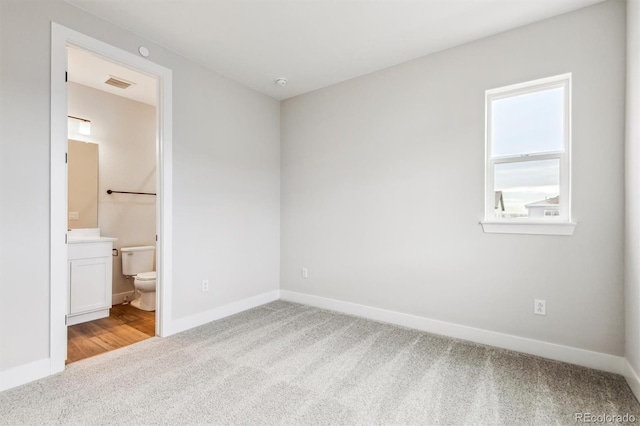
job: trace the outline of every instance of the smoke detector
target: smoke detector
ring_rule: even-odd
[[[276,84],[282,87],[286,86],[287,82],[288,82],[286,78],[279,78],[275,80]]]

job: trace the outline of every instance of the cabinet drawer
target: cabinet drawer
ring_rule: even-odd
[[[95,243],[73,244],[68,244],[68,260],[91,258],[112,256],[112,242],[105,242],[103,243]]]

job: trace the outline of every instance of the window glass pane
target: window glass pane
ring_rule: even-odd
[[[492,156],[505,156],[559,151],[563,151],[564,118],[564,88],[555,88],[491,101],[491,122]]]
[[[496,164],[494,168],[495,210],[496,217],[514,218],[525,217],[541,219],[560,216],[559,193],[559,175],[560,163],[558,159],[517,162],[512,163]]]

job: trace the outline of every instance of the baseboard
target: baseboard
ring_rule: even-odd
[[[171,321],[170,335],[280,299],[344,313],[433,333],[530,354],[623,375],[637,398],[640,399],[640,378],[627,360],[622,357],[515,336],[446,322],[388,310],[307,294],[283,290],[275,290],[225,305],[194,315]],[[0,372],[0,392],[51,375],[51,360],[47,358]]]
[[[623,374],[623,357],[566,346],[482,329],[427,318],[328,298],[285,290],[280,290],[281,299],[348,314],[437,334],[493,346],[596,369],[617,374]]]
[[[276,290],[251,297],[190,316],[171,321],[167,335],[171,335],[183,331],[238,313],[280,299],[280,291]]]
[[[133,296],[134,291],[126,291],[128,292],[124,292],[113,294],[112,297],[112,305],[118,305],[123,303],[127,297],[130,302],[131,298],[132,294]]]
[[[26,364],[8,370],[0,371],[0,391],[2,391],[16,387],[45,377],[51,375],[51,362],[50,358],[46,358]]]
[[[174,334],[219,319],[265,304],[280,299],[280,292],[277,290],[248,298],[206,311],[198,314],[175,320],[170,323],[170,331],[167,335]],[[52,375],[52,367],[50,358],[44,359],[3,371],[0,371],[0,391],[2,391]]]
[[[640,378],[626,358],[624,361],[624,370],[623,375],[636,398],[640,401]]]

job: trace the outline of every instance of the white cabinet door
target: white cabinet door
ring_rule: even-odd
[[[102,257],[98,258],[72,260],[69,262],[70,268],[69,272],[70,284],[69,300],[70,314],[76,314],[84,312],[107,308],[111,308],[111,287],[110,283],[111,267],[111,257]]]

